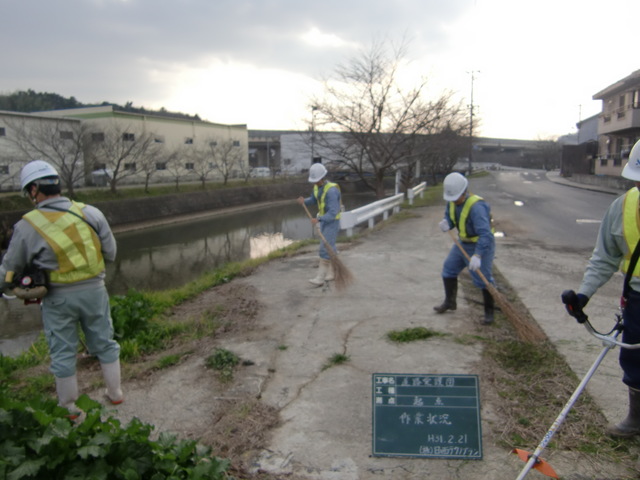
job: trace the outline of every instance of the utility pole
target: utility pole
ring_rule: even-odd
[[[469,106],[470,110],[469,136],[470,142],[469,150],[468,167],[468,174],[472,174],[473,143],[473,129],[474,107],[473,99],[474,89],[474,85],[475,73],[479,73],[479,71],[471,71],[471,87],[470,102]]]
[[[315,113],[318,108],[317,106],[313,105],[312,108],[312,112],[311,133],[311,163],[312,165],[315,161]]]

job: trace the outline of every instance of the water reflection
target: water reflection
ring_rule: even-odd
[[[179,287],[201,275],[226,263],[264,256],[295,241],[312,237],[316,234],[303,209],[294,201],[227,215],[218,215],[136,231],[117,234],[118,253],[116,262],[107,264],[107,287],[110,294],[125,294],[129,289],[146,290],[157,290]],[[35,305],[24,306],[21,301],[1,299],[0,304],[0,353],[11,355],[29,345],[41,329],[39,307]],[[347,210],[353,209],[376,200],[372,195],[346,195],[343,201]]]
[[[254,259],[266,256],[272,252],[292,244],[294,240],[285,239],[283,233],[265,234],[259,235],[250,239],[250,258]]]

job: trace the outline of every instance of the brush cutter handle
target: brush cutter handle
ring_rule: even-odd
[[[592,326],[588,321],[583,324],[589,333],[596,338],[602,341],[604,346],[618,346],[621,348],[633,350],[640,349],[640,343],[636,344],[630,344],[617,340],[617,335],[615,336],[611,333],[606,335],[598,332]],[[614,331],[618,330],[621,331],[622,327],[621,319],[619,314],[617,314],[616,326],[614,327]]]

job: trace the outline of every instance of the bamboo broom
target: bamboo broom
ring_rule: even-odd
[[[350,271],[342,262],[338,257],[337,253],[334,250],[321,232],[319,223],[317,229],[318,233],[328,252],[330,257],[331,266],[333,270],[335,285],[338,290],[343,290],[353,282],[354,278]],[[302,205],[310,220],[314,220],[306,205],[303,202]]]
[[[482,272],[478,269],[475,273],[480,277],[488,290],[501,310],[512,324],[521,340],[531,343],[539,342],[545,340],[546,336],[539,326],[522,317],[502,294],[496,289],[494,285],[489,282]],[[450,236],[468,261],[470,261],[470,257],[458,240],[452,230],[448,230]]]

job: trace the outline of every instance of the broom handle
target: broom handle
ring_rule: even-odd
[[[470,257],[466,251],[464,249],[455,235],[452,231],[453,230],[448,230],[448,232],[452,239],[469,262],[470,262]],[[479,268],[475,273],[479,276],[488,288],[493,287],[488,281]]]
[[[319,224],[316,225],[317,231],[319,235],[324,243],[326,248],[333,254],[335,255],[335,252],[321,232]],[[306,205],[306,204],[302,203],[302,205],[306,213],[312,222],[313,218]]]

